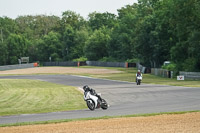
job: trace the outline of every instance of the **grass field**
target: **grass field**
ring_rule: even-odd
[[[47,112],[63,111],[70,110],[76,110],[86,108],[85,102],[84,102],[82,93],[74,87],[55,84],[41,81],[34,80],[20,79],[0,79],[0,116],[10,115],[21,114],[42,113]]]

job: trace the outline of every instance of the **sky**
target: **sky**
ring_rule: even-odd
[[[120,9],[126,5],[135,3],[138,1],[136,0],[0,0],[0,17],[4,17],[5,16],[14,19],[18,17],[18,16],[31,15],[55,15],[60,17],[62,16],[62,12],[69,10],[73,11],[85,18],[87,18],[89,14],[95,11],[101,13],[107,12],[116,14],[117,16],[117,9]]]

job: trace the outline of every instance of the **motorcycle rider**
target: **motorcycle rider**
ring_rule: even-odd
[[[140,76],[142,77],[142,74],[140,70],[138,70],[138,72],[136,74],[136,83],[137,81],[137,77]]]
[[[96,93],[94,89],[90,88],[88,85],[84,85],[86,86],[83,86],[84,94],[84,100],[86,101],[87,105],[90,110],[94,110],[96,108],[102,108],[104,110],[108,108],[109,106],[105,100],[101,98],[101,95]]]
[[[91,95],[97,96],[98,97],[100,101],[102,101],[101,97],[97,94],[95,90],[91,88],[87,85],[83,86],[83,89],[86,94],[88,91],[89,91]]]

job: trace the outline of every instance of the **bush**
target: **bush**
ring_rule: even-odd
[[[139,62],[139,59],[133,58],[135,59],[127,59],[126,62],[131,63],[135,63]]]
[[[73,59],[73,61],[81,62],[84,62],[88,60],[86,57],[79,57],[81,58]]]
[[[104,57],[98,61],[107,62],[116,62],[117,60],[111,57]]]
[[[175,71],[176,69],[176,64],[172,64],[174,63],[168,65],[164,65],[163,64],[162,69],[166,69],[170,71]]]

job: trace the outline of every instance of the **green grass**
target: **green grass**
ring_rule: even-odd
[[[174,79],[176,78],[171,79],[169,78],[165,78],[149,74],[145,74],[144,76],[146,76],[142,79],[144,79],[143,82],[149,84],[157,84],[166,85],[177,86],[192,87],[200,87],[200,80],[183,80],[185,81]]]
[[[36,80],[20,79],[0,79],[0,116],[10,115],[23,114],[41,113],[50,112],[60,111],[75,110],[86,108],[85,102],[84,102],[82,93],[74,87],[55,84]]]

